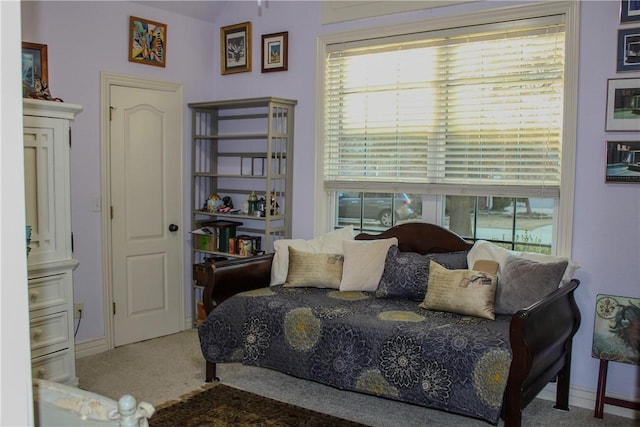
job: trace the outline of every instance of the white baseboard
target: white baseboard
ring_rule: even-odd
[[[594,390],[571,386],[569,396],[569,405],[595,411],[596,392]],[[604,404],[604,413],[634,419],[640,419],[640,411],[630,409],[612,405]],[[556,395],[556,383],[550,383],[535,397],[546,400],[555,401]],[[630,399],[627,397],[608,393],[606,396],[626,400]]]
[[[76,342],[75,347],[75,353],[76,359],[101,353],[108,350],[106,341],[106,337],[100,337],[80,342]],[[190,316],[184,319],[183,330],[185,330],[193,328],[192,317]]]
[[[187,316],[184,320],[183,330],[185,330],[193,328],[193,317],[191,316]]]
[[[108,350],[105,336],[93,339],[89,340],[80,342],[76,342],[75,351],[76,359],[84,357],[101,353]]]

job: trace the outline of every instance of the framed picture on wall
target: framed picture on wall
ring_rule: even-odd
[[[640,21],[640,1],[636,0],[621,0],[620,19],[620,23],[628,23],[633,22]]]
[[[617,72],[636,71],[640,70],[640,27],[636,28],[618,30],[617,68]]]
[[[220,37],[221,45],[221,75],[251,71],[251,22],[246,22],[229,26],[221,27]]]
[[[288,68],[288,32],[279,32],[281,33],[268,34],[262,36],[262,72],[286,71]]]
[[[640,78],[622,78],[620,79],[609,79],[607,82],[607,93],[606,116],[605,131],[640,131]]]
[[[23,96],[27,96],[36,91],[36,82],[39,78],[45,85],[48,85],[48,50],[47,45],[27,42],[22,42],[22,76]]]
[[[640,365],[640,353],[634,346],[634,341],[628,337],[633,337],[632,329],[635,322],[627,320],[638,314],[640,303],[640,298],[603,294],[596,295],[595,320],[593,336],[592,357],[607,360],[636,365]]]
[[[164,24],[132,16],[130,17],[129,42],[129,61],[150,65],[162,67],[166,67],[167,26]]]
[[[606,167],[605,182],[630,183],[640,183],[640,141],[606,141]]]

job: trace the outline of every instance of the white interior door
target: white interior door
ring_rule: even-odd
[[[116,346],[178,332],[182,329],[184,304],[182,230],[177,230],[182,224],[182,94],[164,91],[111,85],[110,89],[111,111],[110,151],[112,268],[114,345]]]

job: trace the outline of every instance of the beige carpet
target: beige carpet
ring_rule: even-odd
[[[123,394],[132,394],[138,399],[157,405],[175,399],[204,385],[204,361],[200,353],[197,331],[192,329],[177,334],[120,347],[97,355],[77,359],[77,372],[80,388],[95,392],[116,400]],[[486,422],[366,395],[339,390],[316,383],[302,380],[269,370],[237,364],[219,364],[218,375],[224,384],[292,404],[372,426],[388,427],[431,426],[454,425],[458,427],[486,427],[491,425]],[[593,411],[581,408],[572,408],[570,412],[552,409],[553,402],[536,398],[524,411],[523,426],[560,426],[601,427],[608,426],[635,427],[640,426],[640,421],[606,414],[603,420],[593,418]],[[505,425],[501,420],[497,426]]]

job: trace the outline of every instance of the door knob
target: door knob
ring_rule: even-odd
[[[170,232],[174,232],[178,231],[179,227],[175,224],[170,224],[168,229],[169,229]]]

